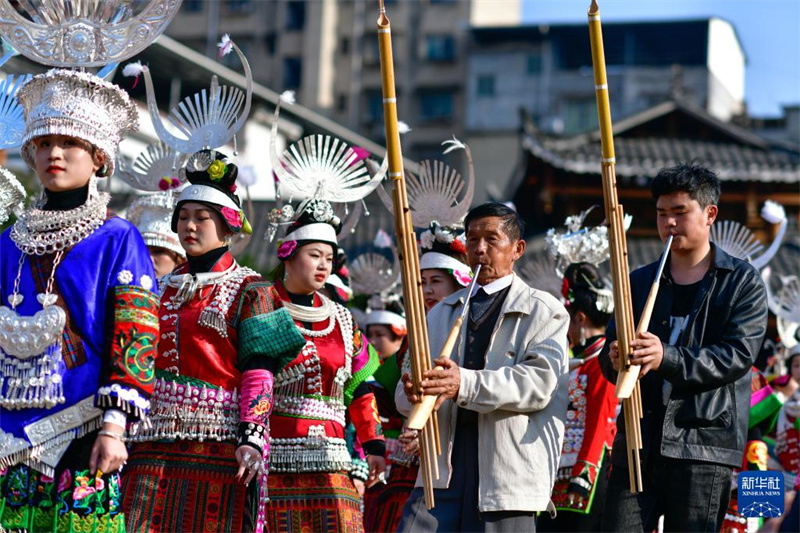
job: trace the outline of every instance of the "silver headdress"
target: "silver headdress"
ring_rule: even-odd
[[[767,200],[761,210],[761,217],[770,224],[780,224],[778,234],[768,249],[764,252],[764,246],[752,233],[748,228],[737,222],[728,220],[717,222],[711,226],[710,239],[719,247],[729,254],[739,259],[747,261],[759,270],[765,267],[775,255],[780,247],[788,226],[788,221],[783,206],[771,200]]]
[[[389,308],[394,307],[398,311],[402,310],[401,296],[399,291],[395,290],[400,281],[400,268],[399,259],[390,237],[383,230],[379,230],[374,241],[374,247],[389,250],[392,258],[391,262],[383,253],[371,252],[364,253],[355,258],[349,269],[351,286],[356,294],[370,295],[367,305],[367,309],[360,322],[361,326],[365,328],[374,324],[390,325],[405,330],[406,324],[405,317]]]
[[[294,103],[294,94],[288,91],[282,94],[274,113],[270,143],[270,152],[273,168],[283,189],[289,196],[289,201],[314,197],[322,198],[332,203],[349,203],[361,200],[374,191],[383,179],[388,168],[388,159],[384,160],[378,172],[371,177],[362,155],[355,149],[338,139],[325,135],[314,135],[306,137],[288,147],[280,157],[277,150],[278,120],[281,103]]]
[[[515,270],[520,277],[530,285],[536,288],[547,292],[558,299],[562,299],[562,294],[561,290],[563,282],[563,276],[559,276],[556,272],[556,259],[550,254],[543,251],[535,251],[528,249],[521,259],[514,266]]]
[[[376,247],[388,249],[391,253],[391,260],[381,253],[375,252],[362,253],[349,263],[350,285],[355,293],[367,295],[380,294],[386,294],[396,287],[400,280],[401,271],[398,255],[388,236],[383,231],[379,231],[375,241]]]
[[[26,196],[25,190],[17,179],[10,171],[3,167],[0,167],[0,224],[4,224],[12,212],[21,207],[22,203]]]
[[[31,77],[28,75],[17,77],[9,75],[0,82],[0,149],[10,149],[15,148],[21,145],[25,129],[25,124],[23,110],[17,99],[17,94],[21,86],[25,84]]]
[[[149,0],[133,2],[129,0],[90,0],[32,1],[28,0],[19,2],[0,1],[0,34],[17,50],[30,59],[49,66],[60,67],[95,67],[122,61],[139,53],[163,32],[179,8],[182,0]]]
[[[118,158],[118,172],[121,179],[133,188],[144,191],[166,191],[179,188],[182,184],[178,176],[179,172],[175,169],[180,167],[185,157],[164,144],[159,142],[148,145],[136,158],[130,165],[124,157]]]
[[[464,180],[459,172],[440,161],[425,160],[421,162],[419,176],[406,169],[408,200],[412,215],[412,225],[418,228],[428,228],[435,221],[442,226],[453,227],[460,225],[469,209],[474,195],[474,171],[472,155],[469,146],[455,138],[442,142],[446,148],[442,154],[447,154],[455,150],[462,149],[466,151],[469,173],[464,193]],[[381,186],[377,192],[388,211],[393,212],[393,202],[388,193]]]
[[[234,156],[237,155],[235,135],[245,124],[250,112],[253,86],[252,74],[249,63],[237,45],[226,34],[218,45],[221,57],[234,50],[242,63],[246,78],[246,93],[235,87],[220,85],[216,76],[212,77],[210,88],[202,91],[186,98],[170,111],[167,119],[185,138],[172,134],[166,127],[161,119],[155,97],[152,79],[148,68],[140,63],[127,64],[123,70],[125,76],[137,76],[143,72],[145,79],[148,107],[154,127],[159,138],[172,149],[183,154],[191,154],[202,150],[219,148],[234,140]]]
[[[31,78],[19,91],[18,99],[23,108],[25,117],[25,133],[20,154],[30,168],[35,170],[33,140],[40,136],[52,134],[73,136],[87,141],[103,152],[108,166],[106,176],[113,174],[115,158],[119,143],[127,132],[138,129],[138,114],[135,105],[122,89],[91,74],[72,70],[54,69]]]
[[[586,262],[596,266],[609,259],[610,255],[608,236],[608,229],[606,225],[602,225],[591,228],[582,227],[587,215],[597,206],[593,206],[577,215],[567,217],[564,224],[568,232],[561,234],[556,232],[555,228],[548,229],[546,236],[546,241],[549,253],[555,258],[556,273],[562,278],[568,266],[573,263]],[[629,215],[625,215],[623,223],[626,232],[629,227],[633,218]]]
[[[177,234],[171,230],[171,222],[176,202],[176,195],[171,191],[143,195],[137,198],[128,208],[127,219],[136,226],[142,235],[145,244],[149,247],[158,247],[167,249],[185,258],[185,252],[181,245]]]
[[[777,318],[777,327],[781,341],[789,350],[800,343],[800,279],[797,275],[779,276],[781,285],[777,293],[771,290],[770,284],[771,270],[768,266],[762,272],[762,278],[767,289],[768,303],[770,309]]]

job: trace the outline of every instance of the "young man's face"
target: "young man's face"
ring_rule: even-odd
[[[668,236],[673,234],[674,238],[671,250],[678,253],[692,251],[704,246],[709,240],[710,228],[717,215],[718,209],[715,205],[708,206],[704,208],[686,192],[677,192],[660,196],[656,202],[658,231],[662,242],[666,242]]]

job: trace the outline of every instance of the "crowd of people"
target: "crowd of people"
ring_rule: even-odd
[[[621,366],[612,284],[597,262],[573,260],[564,271],[560,298],[514,273],[526,250],[524,219],[508,204],[458,202],[446,212],[412,205],[419,234],[419,271],[432,364],[416,388],[411,377],[412,352],[397,264],[402,260],[390,241],[379,250],[390,267],[376,272],[359,256],[347,264],[341,241],[345,221],[332,204],[359,201],[381,184],[386,168],[374,169],[357,149],[345,147],[324,161],[302,147],[271,154],[281,182],[294,192],[270,214],[277,267],[266,276],[238,263],[231,248],[253,231],[237,191],[238,166],[221,150],[236,133],[184,156],[174,179],[182,188],[163,191],[159,168],[145,177],[156,192],[136,200],[124,219],[108,209],[110,197],[97,184],[116,172],[119,141],[138,126],[137,110],[123,89],[85,71],[60,69],[32,77],[17,94],[25,116],[21,155],[41,183],[41,196],[22,210],[0,241],[0,529],[36,531],[405,531],[708,531],[797,531],[800,409],[800,343],[788,338],[769,368],[756,366],[768,328],[768,291],[757,268],[712,242],[709,232],[719,214],[720,183],[713,171],[689,162],[662,169],[650,184],[660,240],[673,239],[648,328],[631,341],[630,365],[640,368],[643,491],[631,492],[625,421],[614,389]],[[769,469],[784,473],[787,499],[785,516],[753,522],[736,507],[736,472]],[[435,506],[428,508],[422,483],[419,434],[406,426],[406,418],[423,396],[435,396],[442,453],[436,456]],[[643,312],[658,262],[631,272],[631,299],[636,323]],[[450,356],[439,356],[461,314],[465,317]],[[359,179],[341,180],[343,167]],[[1,186],[16,187],[5,173]]]

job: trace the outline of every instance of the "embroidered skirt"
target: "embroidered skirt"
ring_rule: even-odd
[[[225,442],[202,442],[181,440],[174,442],[147,442],[134,445],[123,473],[123,507],[126,511],[129,532],[185,531],[204,532],[223,531],[254,531],[257,483],[253,482],[247,487],[234,480],[239,466],[235,458],[235,444]]]
[[[0,472],[0,530],[26,530],[32,532],[69,532],[88,531],[108,533],[125,533],[125,524],[120,504],[120,483],[118,474],[104,475],[90,475],[88,464],[90,453],[96,436],[94,432],[71,443],[56,469],[55,478],[48,477],[22,464],[14,465]]]
[[[386,485],[378,484],[368,489],[365,494],[365,530],[370,533],[377,532],[396,532],[402,517],[403,508],[416,482],[419,465],[407,466],[392,464],[389,478]]]
[[[267,530],[271,533],[306,531],[359,533],[364,531],[359,496],[347,472],[321,473],[271,474],[267,478],[270,502],[266,505],[266,514]]]

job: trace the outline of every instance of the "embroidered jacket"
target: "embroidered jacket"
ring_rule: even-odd
[[[582,354],[582,364],[572,371],[569,378],[569,403],[566,417],[564,442],[556,480],[553,491],[553,501],[558,509],[587,513],[590,511],[594,493],[594,485],[598,472],[606,458],[606,451],[611,449],[616,431],[615,421],[618,402],[615,393],[614,385],[605,379],[602,375],[597,357],[606,342],[604,336],[592,340]],[[584,501],[570,504],[567,495],[570,489],[584,496]]]
[[[333,327],[328,334],[304,334],[306,342],[294,359],[275,376],[275,404],[270,420],[270,457],[269,470],[279,472],[332,472],[352,469],[351,458],[345,441],[346,409],[355,427],[359,441],[369,450],[371,444],[379,443],[380,453],[384,452],[382,431],[373,394],[363,384],[378,366],[377,358],[355,326],[351,313],[341,305],[333,303],[333,311],[329,320],[313,323],[310,332],[322,332],[331,326],[330,320],[334,321]],[[281,301],[289,301],[288,294],[280,283],[276,282],[275,287]],[[314,294],[314,307],[323,305],[319,295]]]
[[[68,442],[100,427],[104,408],[113,408],[123,411],[134,422],[146,416],[153,384],[153,362],[158,329],[156,315],[158,300],[153,288],[155,276],[149,253],[138,231],[129,222],[110,214],[106,221],[90,235],[67,250],[55,272],[53,291],[55,302],[66,314],[66,324],[61,340],[61,354],[54,374],[23,379],[28,383],[15,383],[15,372],[7,369],[14,364],[13,347],[14,339],[6,337],[0,344],[0,361],[5,379],[0,380],[0,469],[21,461],[51,477]],[[36,294],[43,294],[54,263],[54,254],[24,257],[10,238],[10,229],[0,237],[0,303],[8,308],[18,272],[20,272],[19,292],[23,298],[16,308],[17,320],[36,320],[44,317]],[[63,387],[63,400],[53,405],[31,406],[48,381]],[[27,401],[19,403],[20,386]],[[2,309],[4,321],[9,317],[10,309]],[[20,328],[7,322],[3,327]],[[48,355],[31,358],[37,362]]]
[[[304,342],[285,310],[276,310],[274,288],[254,271],[236,264],[230,252],[226,252],[213,266],[210,273],[225,275],[209,286],[199,286],[191,299],[182,302],[181,288],[169,285],[162,278],[159,317],[161,329],[156,362],[156,379],[152,401],[152,427],[141,432],[132,440],[189,439],[238,440],[239,444],[250,444],[267,456],[267,420],[272,408],[273,375],[287,360],[282,354],[295,352]],[[177,268],[170,277],[186,276],[187,284],[192,280],[186,263]]]

